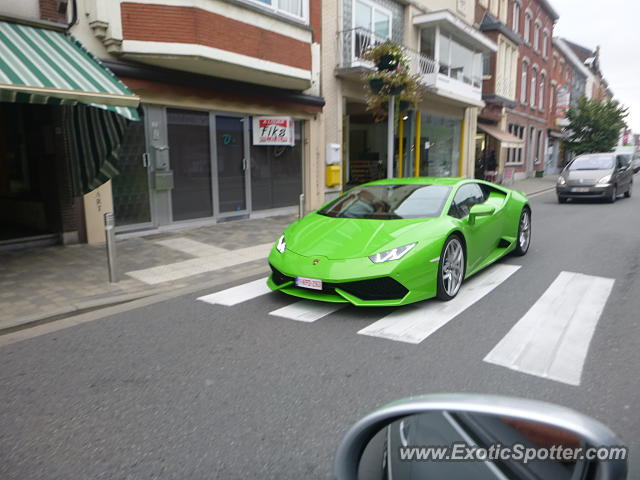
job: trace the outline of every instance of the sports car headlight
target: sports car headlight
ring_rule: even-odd
[[[281,254],[285,252],[286,248],[285,236],[283,234],[279,239],[276,245],[276,248]]]
[[[393,248],[393,249],[378,253],[368,257],[374,263],[382,263],[397,260],[401,258],[413,248],[417,244],[415,243],[404,246]]]
[[[557,181],[558,185],[565,185],[566,183],[566,179],[564,177],[560,176]]]
[[[611,174],[608,175],[599,179],[597,183],[600,184],[608,184],[611,180]]]

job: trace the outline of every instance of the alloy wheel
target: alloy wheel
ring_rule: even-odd
[[[447,295],[451,297],[455,296],[458,292],[462,283],[464,272],[464,251],[460,240],[454,237],[447,244],[443,257],[443,262],[441,271],[442,279],[442,285]]]
[[[520,221],[519,230],[519,246],[522,251],[526,252],[528,249],[531,237],[531,229],[530,212],[525,209],[522,213]]]

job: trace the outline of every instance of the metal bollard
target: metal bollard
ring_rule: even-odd
[[[118,283],[117,272],[116,252],[115,233],[115,222],[113,213],[105,213],[104,216],[105,233],[109,279],[109,283]]]
[[[304,193],[301,193],[299,197],[299,218],[303,218],[304,216]]]

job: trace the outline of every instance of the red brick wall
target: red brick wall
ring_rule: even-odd
[[[181,7],[128,2],[121,4],[123,34],[124,40],[131,40],[199,44],[311,71],[311,57],[310,44],[233,19],[192,7]],[[314,15],[317,6],[312,9],[312,18],[316,19]]]
[[[553,20],[545,9],[544,10],[537,0],[524,0],[522,4],[519,29],[521,38],[524,34],[525,14],[528,8],[531,12],[532,16],[530,27],[529,39],[524,39],[525,43],[519,47],[520,58],[518,67],[516,91],[517,103],[516,110],[539,117],[545,121],[549,113],[549,91],[553,57],[552,53],[553,49],[551,42],[553,34]],[[542,71],[546,71],[546,84],[544,94],[544,111],[542,112],[538,109],[521,103],[521,85],[523,61],[526,57],[529,61],[529,69],[527,77],[527,104],[531,96],[530,86],[532,69],[536,64],[538,73],[537,82],[539,86]],[[536,21],[539,20],[541,24],[540,37],[540,47],[539,51],[534,50],[533,43]],[[547,58],[544,58],[542,54],[542,47],[545,29],[549,32]],[[539,102],[539,92],[536,92],[536,106]]]
[[[59,23],[66,23],[67,19],[66,18],[65,8],[68,8],[68,6],[62,6],[62,13],[58,9],[59,4],[57,0],[39,0],[40,18],[43,20]]]
[[[556,92],[560,87],[564,85],[568,86],[571,92],[572,82],[572,67],[571,65],[562,52],[554,47],[553,50],[553,56],[551,60],[551,80],[555,82],[556,86]],[[549,104],[553,105],[549,112],[548,119],[550,127],[554,128],[558,128],[556,124],[556,110],[557,94],[555,98],[549,98]],[[550,84],[550,93],[552,92]]]
[[[312,29],[314,42],[321,43],[321,4],[321,0],[309,0],[309,7],[310,25]]]

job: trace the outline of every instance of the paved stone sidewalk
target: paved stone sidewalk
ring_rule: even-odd
[[[189,286],[210,283],[219,277],[221,283],[240,267],[248,275],[267,268],[264,259],[270,246],[280,233],[296,217],[280,216],[266,219],[245,220],[223,223],[209,226],[121,239],[116,240],[120,282],[109,284],[104,245],[85,245],[61,246],[0,252],[0,330],[49,318]],[[170,273],[162,277],[157,269],[167,269]]]
[[[109,284],[104,245],[93,246],[89,245],[58,246],[6,252],[0,252],[0,332],[21,325],[159,293],[200,284],[223,283],[244,274],[249,276],[268,269],[264,260],[272,243],[280,233],[296,217],[290,216],[280,216],[264,219],[242,220],[195,228],[118,239],[117,244],[120,282]],[[511,187],[531,194],[554,188],[557,175],[515,182]]]

